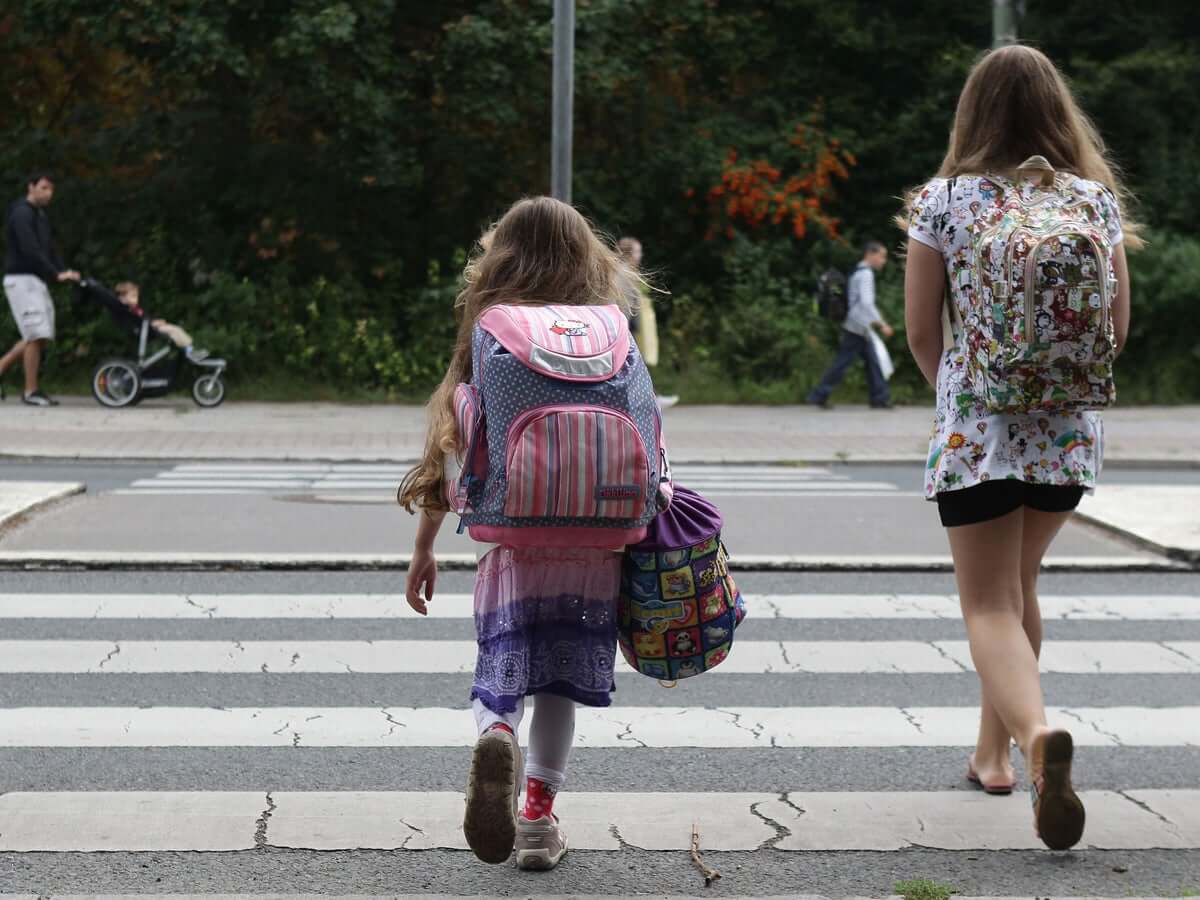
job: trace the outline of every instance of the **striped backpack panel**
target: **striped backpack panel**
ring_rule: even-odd
[[[473,419],[467,402],[458,416],[462,434],[472,434],[459,490],[462,523],[476,540],[518,546],[574,546],[616,548],[641,539],[660,506],[666,472],[659,413],[648,371],[630,338],[625,315],[615,306],[495,306],[482,315],[473,335],[473,383],[479,403]]]

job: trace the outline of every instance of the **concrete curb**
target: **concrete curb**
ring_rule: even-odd
[[[1074,516],[1090,525],[1115,536],[1132,545],[1160,555],[1167,559],[1200,571],[1200,551],[1165,545],[1147,538],[1134,531],[1119,526],[1101,517],[1084,512],[1077,509]]]
[[[85,484],[77,482],[0,482],[0,533],[18,523],[23,519],[42,508],[68,497],[83,493],[86,489]]]
[[[302,553],[296,554],[269,553],[238,555],[223,553],[180,552],[154,553],[39,551],[0,551],[0,570],[62,570],[263,571],[312,570],[339,571],[407,571],[410,554]],[[876,572],[918,573],[923,572],[953,572],[950,556],[894,556],[872,557],[765,556],[745,555],[731,559],[731,569],[740,572],[829,573]],[[1060,557],[1048,559],[1043,570],[1055,573],[1119,573],[1200,571],[1200,565],[1148,556],[1131,555],[1118,557]],[[477,562],[474,554],[442,554],[437,557],[442,571],[474,571]]]

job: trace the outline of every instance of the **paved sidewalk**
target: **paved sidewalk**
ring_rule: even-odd
[[[215,459],[400,461],[414,459],[423,449],[424,412],[420,407],[381,405],[228,403],[215,410],[200,410],[186,400],[149,401],[134,409],[113,411],[99,407],[89,398],[66,398],[60,408],[42,409],[9,404],[0,408],[0,456],[100,459]],[[674,462],[919,462],[925,458],[933,413],[925,407],[906,407],[884,412],[849,406],[826,412],[810,407],[732,407],[682,406],[666,411],[667,434]],[[1106,463],[1147,464],[1200,467],[1200,407],[1143,407],[1114,409],[1106,415]]]
[[[1085,498],[1079,509],[1081,516],[1141,545],[1175,559],[1200,564],[1200,487],[1189,485],[1126,485],[1116,484]]]

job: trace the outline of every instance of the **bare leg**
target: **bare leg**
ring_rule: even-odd
[[[10,367],[23,357],[27,342],[22,339],[17,342],[3,357],[0,357],[0,376],[7,372]]]
[[[1043,513],[1025,506],[1021,557],[1022,611],[1022,626],[1036,657],[1040,655],[1043,633],[1043,628],[1037,593],[1037,583],[1043,558],[1054,538],[1068,519],[1071,514]],[[1014,777],[1009,751],[1011,737],[985,692],[982,703],[980,731],[975,754],[976,769],[985,783],[1004,782],[1010,784]]]
[[[30,394],[38,390],[38,378],[42,353],[43,340],[33,340],[26,342],[23,352],[23,364],[25,379],[25,393]]]
[[[947,529],[973,661],[981,680],[983,695],[997,714],[1004,732],[1013,736],[1026,755],[1035,736],[1047,729],[1036,654],[1022,624],[1024,613],[1024,595],[1022,585],[1022,562],[1024,539],[1024,509],[1019,509],[996,520]]]

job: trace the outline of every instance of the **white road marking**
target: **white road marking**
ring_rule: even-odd
[[[251,792],[68,792],[26,793],[14,792],[0,795],[0,851],[12,852],[59,851],[161,851],[179,849],[202,851],[228,851],[254,849],[256,823],[267,806],[265,795]]]
[[[127,494],[182,492],[206,488],[244,491],[250,493],[303,489],[309,491],[394,489],[409,468],[405,465],[248,463],[180,464],[113,492]],[[918,495],[901,492],[893,482],[855,481],[847,474],[835,474],[827,467],[687,465],[675,469],[675,477],[680,483],[717,496],[841,496]]]
[[[255,488],[268,487],[272,489],[290,488],[295,489],[308,487],[312,482],[305,480],[273,480],[268,483],[259,480],[213,479],[180,480],[168,482],[155,479],[140,479],[133,481],[130,488],[135,489],[142,487],[152,488],[161,490],[166,486],[185,488]]]
[[[363,641],[35,640],[0,641],[0,674],[55,673],[104,674],[133,673],[329,673],[418,674],[473,673],[475,666],[475,641]],[[964,641],[764,641],[736,640],[728,659],[709,676],[740,674],[783,674],[956,673],[973,671],[968,643]],[[1041,655],[1041,670],[1046,673],[1077,674],[1200,674],[1200,652],[1195,644],[1140,641],[1047,641]],[[618,669],[625,672],[629,667],[618,657]]]
[[[392,594],[76,594],[61,593],[0,594],[0,619],[48,618],[85,619],[388,619],[417,617],[399,592]],[[744,594],[751,619],[850,619],[961,620],[958,598],[952,595],[922,594]],[[1200,595],[1048,595],[1038,598],[1045,621],[1200,621]],[[429,619],[472,619],[473,596],[462,593],[437,594],[429,607]]]
[[[467,849],[461,828],[463,795],[451,792],[165,792],[11,793],[0,796],[0,851],[48,852],[241,850],[259,845],[320,850],[384,849],[388,850]],[[771,845],[786,851],[893,851],[915,847],[951,850],[1020,850],[1041,847],[1031,828],[1028,799],[1019,793],[1003,799],[965,791],[942,792],[716,793],[655,794],[563,792],[556,805],[569,825],[572,847],[581,850],[619,851],[621,844],[652,851],[686,851],[694,824],[700,828],[708,851],[752,850]],[[1081,846],[1099,849],[1192,849],[1200,847],[1200,790],[1127,794],[1104,791],[1080,792],[1090,818]]]
[[[178,707],[18,707],[0,709],[0,747],[470,747],[476,738],[473,718],[466,709],[438,708],[296,707],[244,708]],[[978,723],[976,707],[829,707],[645,707],[579,708],[575,746],[582,748],[653,748],[966,747],[974,744]],[[1048,708],[1050,724],[1070,730],[1078,746],[1200,747],[1200,706],[1159,708],[1135,707]]]

